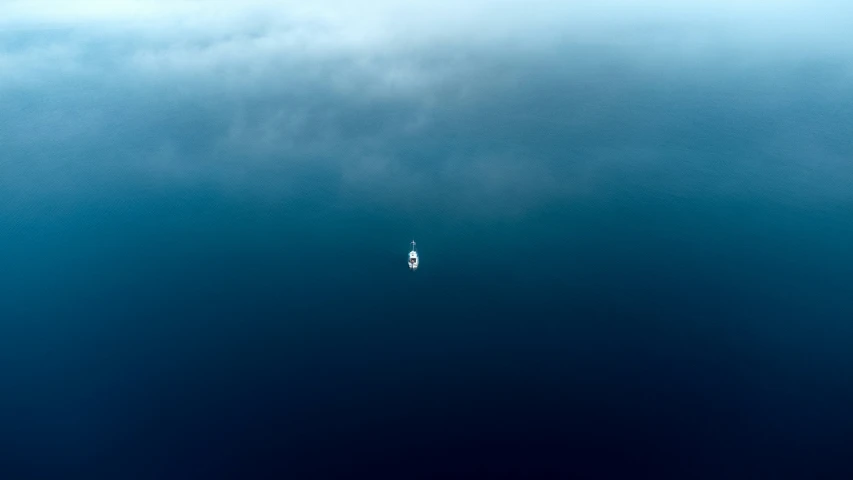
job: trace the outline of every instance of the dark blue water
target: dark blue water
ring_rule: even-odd
[[[141,478],[272,473],[311,478],[383,472],[401,476],[622,472],[749,474],[834,472],[846,458],[846,440],[853,427],[850,344],[853,339],[849,241],[853,232],[847,211],[744,202],[704,202],[632,196],[630,202],[563,204],[519,220],[455,220],[422,210],[412,217],[321,202],[283,205],[197,190],[98,199],[58,212],[32,212],[4,231],[3,299],[4,425],[4,469]],[[414,231],[421,244],[422,268],[413,274],[404,267],[407,233]]]
[[[638,58],[634,46],[553,43],[534,51],[474,47],[405,51],[400,64],[449,68],[449,80],[413,93],[341,92],[336,81],[352,64],[337,58],[273,66],[271,71],[129,75],[119,64],[127,51],[158,51],[130,40],[109,47],[56,30],[49,34],[3,32],[6,51],[34,55],[40,42],[82,42],[84,68],[55,78],[40,70],[5,79],[0,119],[0,475],[4,478],[848,478],[853,427],[853,149],[848,56],[834,52],[711,51],[686,62],[677,48]],[[418,242],[422,267],[413,273],[404,266],[412,237]]]

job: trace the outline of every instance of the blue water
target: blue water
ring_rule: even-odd
[[[848,478],[853,427],[853,172],[850,133],[853,98],[843,81],[847,57],[793,55],[759,60],[736,52],[686,64],[667,57],[635,58],[630,49],[558,44],[538,53],[468,51],[465,70],[433,90],[403,99],[345,94],[311,77],[275,83],[217,84],[210,77],[48,76],[4,86],[0,129],[0,475],[4,478],[697,478]],[[451,52],[408,52],[427,67],[460,61]],[[37,40],[8,32],[0,43],[13,52]],[[417,240],[422,267],[411,273],[405,264],[411,239]],[[110,55],[88,44],[91,65],[111,69]]]
[[[60,212],[31,212],[4,232],[3,323],[4,398],[3,409],[5,469],[142,477],[280,472],[308,478],[381,471],[404,475],[473,472],[589,472],[598,463],[603,472],[655,471],[679,474],[699,468],[715,476],[728,473],[833,470],[846,458],[843,446],[851,427],[851,267],[849,211],[785,207],[755,202],[702,202],[632,196],[632,202],[566,204],[514,221],[455,221],[422,210],[412,217],[325,203],[279,205],[196,190],[109,197]],[[417,233],[423,265],[415,274],[405,269],[406,239],[400,232]]]

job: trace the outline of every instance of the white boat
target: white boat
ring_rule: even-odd
[[[413,249],[409,254],[408,262],[410,270],[417,270],[419,263],[419,258],[415,248],[416,244],[414,241],[411,241]]]

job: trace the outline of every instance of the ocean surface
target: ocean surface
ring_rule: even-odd
[[[462,50],[420,47],[379,57],[377,64],[442,72],[441,81],[361,89],[376,79],[338,58],[283,61],[256,71],[205,60],[191,63],[213,71],[161,70],[132,75],[117,60],[128,56],[154,63],[161,50],[136,39],[105,44],[72,28],[46,32],[3,31],[0,46],[20,57],[54,51],[44,45],[76,44],[75,68],[46,62],[2,79],[0,125],[0,477],[5,478],[167,479],[172,478],[850,478],[853,437],[853,107],[847,52],[763,51],[712,45],[696,53],[669,46],[637,59],[637,45],[552,41],[516,49],[468,45]],[[419,247],[420,269],[410,272],[405,262],[413,238]],[[336,75],[355,76],[354,86],[340,87]]]

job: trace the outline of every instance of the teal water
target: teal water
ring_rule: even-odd
[[[120,58],[157,49],[128,33],[107,46],[73,29],[42,32],[0,31],[3,54],[38,55],[40,45],[77,44],[79,70],[56,65],[5,77],[0,87],[0,467],[4,478],[177,478],[200,477],[370,478],[634,476],[664,478],[843,478],[851,472],[846,448],[853,435],[853,281],[853,176],[848,51],[816,48],[809,52],[709,47],[687,61],[675,46],[644,55],[646,44],[587,44],[567,40],[520,51],[488,45],[423,46],[382,58],[392,66],[443,71],[442,79],[422,90],[367,88],[351,58],[300,59],[246,71],[128,73]],[[404,266],[412,237],[418,242],[422,266],[414,274]],[[340,87],[339,78],[356,78],[354,90]]]

